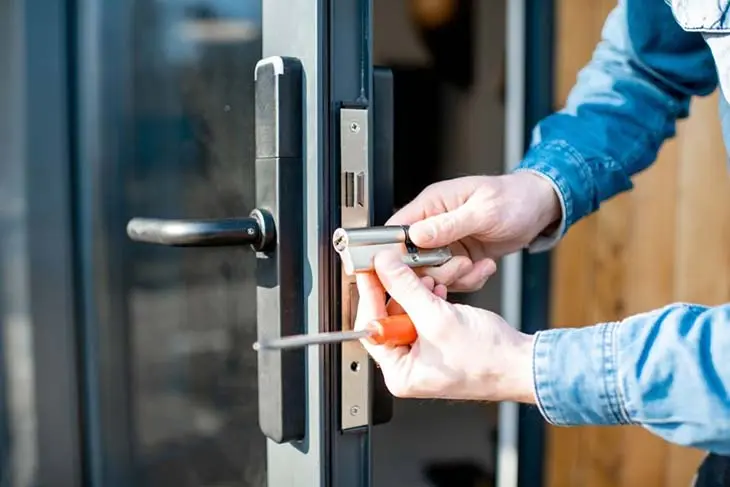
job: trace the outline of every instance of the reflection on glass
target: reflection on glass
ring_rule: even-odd
[[[19,44],[20,32],[16,2],[0,2],[0,108],[0,170],[0,486],[30,487],[36,484],[36,412],[34,394],[32,333],[27,285],[29,272],[26,239],[26,201],[28,196],[24,188],[23,141],[22,124],[18,123],[22,108],[21,104]]]
[[[36,414],[34,398],[32,332],[27,289],[28,265],[25,225],[25,195],[23,189],[22,167],[19,160],[11,161],[0,153],[0,485],[16,487],[30,487],[34,485],[36,472],[36,447],[35,424]]]
[[[0,484],[15,487],[29,487],[34,484],[36,469],[35,417],[36,413],[34,399],[32,333],[27,294],[28,262],[26,249],[24,193],[19,169],[0,163],[4,168],[0,173],[0,249]]]
[[[266,440],[258,429],[256,357],[252,349],[256,331],[254,257],[250,249],[182,249],[130,243],[131,287],[128,298],[132,354],[132,381],[138,486],[208,487],[265,486]],[[133,47],[131,127],[132,153],[125,169],[128,175],[125,206],[130,215],[175,218],[219,218],[247,215],[254,203],[253,70],[260,56],[260,0],[135,1],[133,12]]]

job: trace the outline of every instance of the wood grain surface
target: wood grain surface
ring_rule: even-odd
[[[719,304],[730,300],[730,182],[717,111],[717,93],[693,101],[690,119],[679,123],[677,136],[665,144],[656,163],[634,179],[635,189],[605,202],[600,211],[575,225],[554,252],[553,262],[551,326],[573,327],[622,318],[678,301]],[[548,428],[546,487],[688,487],[702,456],[702,452],[671,445],[638,427],[598,428]],[[580,69],[587,63],[600,36],[602,26],[615,1],[556,0],[556,80],[555,107],[563,105]]]

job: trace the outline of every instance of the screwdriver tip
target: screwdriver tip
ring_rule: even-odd
[[[252,347],[255,351],[259,352],[269,350],[274,350],[278,348],[281,348],[276,346],[278,344],[265,341],[261,342],[258,341],[254,343]]]

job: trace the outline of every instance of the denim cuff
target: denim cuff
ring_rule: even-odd
[[[536,144],[530,148],[524,158],[513,172],[527,170],[539,174],[548,179],[557,191],[563,213],[563,217],[557,238],[561,238],[573,224],[591,211],[591,202],[593,198],[587,184],[589,177],[585,172],[585,162],[581,154],[566,142],[561,140],[554,140]]]
[[[556,246],[566,232],[566,211],[565,198],[558,185],[552,178],[547,176],[544,172],[539,171],[529,167],[518,167],[512,173],[523,172],[529,172],[546,180],[550,183],[557,195],[561,206],[561,218],[560,223],[556,229],[549,234],[541,234],[529,245],[527,249],[529,253],[538,253],[550,250]]]
[[[533,373],[536,400],[539,410],[547,422],[557,426],[626,424],[630,423],[623,401],[618,380],[616,338],[619,323],[608,323],[582,328],[552,329],[538,332],[535,338],[533,352]]]

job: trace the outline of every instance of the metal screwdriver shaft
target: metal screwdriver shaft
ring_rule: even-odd
[[[373,343],[381,345],[400,346],[413,344],[417,338],[417,332],[410,318],[404,314],[385,317],[368,323],[363,330],[353,331],[340,331],[298,335],[289,336],[258,342],[253,345],[254,350],[260,351],[267,350],[277,350],[348,341],[352,341],[366,338]]]
[[[373,333],[369,330],[363,330],[359,331],[342,331],[321,333],[309,335],[298,335],[279,338],[261,342],[256,342],[253,346],[254,350],[268,350],[297,348],[306,346],[333,343],[338,343],[346,341],[353,341],[368,337]]]

